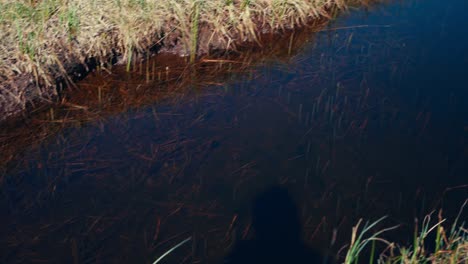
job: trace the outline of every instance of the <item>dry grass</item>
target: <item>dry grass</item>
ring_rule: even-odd
[[[70,84],[81,73],[76,71],[76,65],[89,65],[90,58],[102,65],[108,65],[111,59],[116,59],[123,64],[127,64],[138,55],[148,56],[151,50],[161,49],[191,56],[216,50],[234,50],[237,44],[248,42],[255,42],[259,33],[293,28],[304,25],[319,17],[331,17],[337,10],[345,8],[345,0],[218,0],[214,1],[198,0],[172,0],[166,1],[152,0],[21,0],[0,0],[0,112],[7,114],[26,107],[26,103],[37,97],[48,98],[55,96],[57,80]]]

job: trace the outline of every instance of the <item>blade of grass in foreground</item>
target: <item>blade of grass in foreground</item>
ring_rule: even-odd
[[[190,237],[189,237],[175,246],[170,249],[157,259],[152,263],[155,264],[159,263],[162,259],[168,255],[173,251],[179,247],[186,243],[192,239],[191,235]]]
[[[343,264],[349,264],[360,263],[359,258],[368,243],[371,242],[370,256],[369,263],[396,264],[411,264],[420,263],[443,264],[453,263],[454,264],[468,263],[468,231],[465,227],[465,222],[459,223],[462,212],[468,203],[468,198],[462,206],[458,215],[450,229],[446,231],[443,225],[446,221],[439,212],[439,217],[437,222],[433,225],[431,220],[433,212],[425,216],[421,224],[415,220],[415,231],[412,245],[407,246],[384,240],[379,236],[384,232],[396,228],[396,226],[378,231],[372,231],[378,223],[382,221],[384,217],[370,224],[368,222],[360,229],[362,222],[362,218],[353,229],[352,234],[351,242]],[[375,242],[380,241],[388,245],[387,249],[380,253],[376,261]],[[435,244],[434,250],[429,250],[427,246],[427,239],[432,232],[436,232],[435,237],[435,241],[429,241]]]
[[[358,235],[359,226],[362,222],[362,218],[358,223],[353,229],[352,233],[352,237],[350,247],[345,258],[345,264],[350,264],[358,262],[358,257],[365,247],[369,242],[380,241],[387,244],[391,244],[389,242],[379,237],[383,233],[397,228],[399,226],[395,226],[383,229],[372,234],[368,238],[364,238],[365,234],[370,231],[379,223],[387,217],[385,216],[372,223],[367,222],[362,229]]]

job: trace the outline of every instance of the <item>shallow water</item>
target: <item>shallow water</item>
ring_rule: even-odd
[[[16,144],[18,151],[4,156],[0,204],[0,262],[149,262],[190,235],[194,236],[194,242],[179,249],[168,261],[177,263],[195,261],[210,262],[222,257],[236,235],[250,237],[249,208],[253,197],[272,185],[281,184],[288,188],[296,202],[304,225],[303,235],[308,243],[320,251],[335,254],[350,238],[351,227],[361,218],[372,221],[385,215],[390,216],[381,226],[402,225],[386,237],[403,242],[411,239],[415,219],[442,208],[444,216],[453,219],[468,195],[468,142],[468,91],[465,77],[468,72],[468,36],[464,30],[468,24],[465,12],[468,5],[464,0],[443,1],[427,0],[377,5],[345,14],[298,45],[284,45],[281,52],[276,51],[267,56],[243,61],[248,67],[239,66],[237,62],[208,62],[205,68],[178,67],[178,63],[167,64],[169,60],[154,58],[159,73],[149,76],[144,72],[153,65],[144,66],[129,76],[119,69],[112,75],[97,73],[83,80],[72,106],[53,108],[29,123],[41,127],[26,133],[29,139],[20,144],[3,132],[1,145]],[[88,104],[89,112],[77,122],[64,118],[82,110]],[[164,80],[175,78],[175,86],[164,84]],[[180,72],[188,76],[177,79]]]

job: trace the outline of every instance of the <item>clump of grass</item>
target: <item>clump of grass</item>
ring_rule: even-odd
[[[5,108],[23,107],[27,102],[38,96],[54,96],[57,78],[72,81],[69,77],[77,63],[84,65],[91,59],[104,64],[117,56],[120,62],[127,65],[129,72],[132,60],[147,54],[156,44],[174,50],[183,55],[190,55],[192,62],[198,53],[205,53],[211,50],[226,50],[235,49],[237,44],[256,41],[258,33],[265,30],[273,31],[298,27],[320,17],[330,17],[330,7],[345,8],[344,2],[355,2],[361,0],[254,0],[170,0],[166,1],[154,0],[17,0],[0,0],[0,109],[1,113],[9,112]],[[38,89],[30,89],[33,85]]]
[[[351,264],[358,263],[360,253],[364,250],[369,243],[372,243],[372,249],[371,256],[375,255],[375,241],[380,241],[386,244],[390,244],[391,243],[379,237],[383,233],[390,230],[397,228],[396,226],[380,230],[376,232],[371,234],[369,237],[365,237],[365,235],[372,231],[373,228],[378,225],[378,224],[387,217],[383,217],[372,223],[366,222],[366,223],[360,232],[358,232],[361,224],[362,220],[359,221],[352,231],[352,236],[350,246],[347,252],[344,263],[347,264]]]
[[[195,62],[197,50],[198,41],[199,27],[199,23],[200,11],[202,2],[200,1],[196,1],[193,6],[193,11],[191,24],[192,24],[191,36],[190,57],[190,62],[193,63]]]
[[[414,235],[413,244],[410,246],[399,245],[398,243],[390,242],[380,236],[385,232],[395,228],[393,227],[374,232],[367,236],[365,236],[385,218],[382,218],[370,224],[367,222],[363,229],[359,230],[361,220],[353,229],[351,243],[347,252],[344,263],[346,264],[363,263],[359,258],[370,243],[372,246],[370,256],[368,263],[372,263],[395,264],[399,263],[403,264],[424,263],[445,264],[468,263],[468,231],[464,226],[465,222],[459,223],[462,211],[468,202],[466,199],[458,216],[452,225],[447,230],[442,224],[447,220],[442,218],[440,213],[437,221],[432,221],[432,213],[426,216],[420,226],[416,223]],[[375,241],[380,241],[386,244],[388,247],[375,258]],[[435,231],[435,241],[427,241],[428,236]],[[433,243],[434,250],[430,251],[428,243]]]

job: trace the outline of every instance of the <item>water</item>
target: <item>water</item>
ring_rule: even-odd
[[[233,236],[250,237],[249,212],[252,198],[272,185],[281,184],[289,189],[299,208],[305,241],[322,252],[336,253],[350,238],[351,227],[361,218],[372,221],[385,215],[389,216],[382,226],[402,225],[385,237],[401,242],[411,240],[415,219],[442,208],[444,216],[453,220],[468,194],[467,177],[468,90],[466,85],[468,37],[465,33],[467,1],[460,0],[447,2],[431,0],[384,4],[344,14],[315,34],[298,34],[264,49],[266,55],[237,58],[244,63],[207,62],[205,66],[194,69],[158,57],[154,72],[151,63],[135,68],[135,73],[129,76],[117,69],[113,75],[95,74],[85,80],[67,105],[45,110],[27,123],[2,132],[2,175],[1,195],[0,262],[149,262],[191,234],[195,241],[182,247],[168,260],[172,262],[193,261],[212,262],[220,259],[230,246]],[[181,72],[186,76],[166,83]]]

